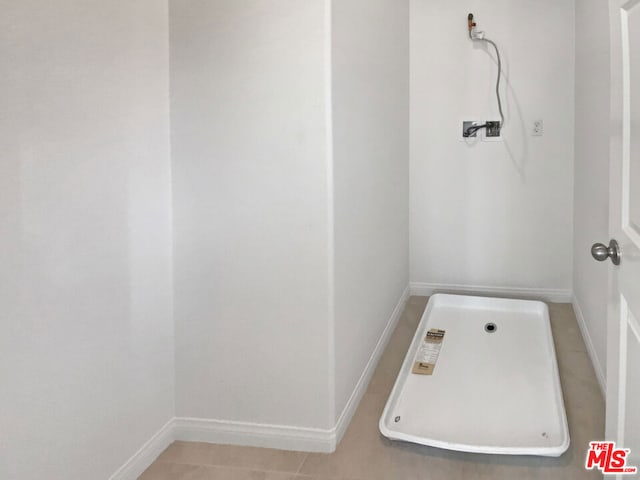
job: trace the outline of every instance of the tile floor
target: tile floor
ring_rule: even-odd
[[[604,437],[604,402],[571,306],[567,304],[550,304],[551,319],[571,437],[571,448],[560,458],[497,456],[453,452],[399,442],[393,442],[381,436],[378,430],[378,421],[427,301],[426,297],[411,297],[349,428],[335,453],[330,454],[306,453],[199,443],[177,442],[168,447],[140,478],[140,480],[334,480],[445,480],[514,479],[576,480],[601,478],[597,473],[584,471],[583,464],[588,440]]]

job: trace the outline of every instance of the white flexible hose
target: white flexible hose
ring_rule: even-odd
[[[472,33],[472,31],[470,28],[469,33],[470,39],[474,41],[483,41],[488,43],[492,45],[496,52],[498,68],[498,71],[496,83],[496,94],[498,106],[499,111],[501,119],[501,124],[500,128],[504,127],[504,114],[503,114],[501,98],[499,88],[500,84],[501,72],[502,69],[501,64],[501,59],[498,47],[492,40],[481,37],[477,35],[475,37]]]

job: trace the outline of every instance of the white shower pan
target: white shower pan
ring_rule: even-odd
[[[570,441],[547,305],[541,302],[520,300],[437,294],[431,297],[402,366],[379,423],[381,433],[388,438],[452,450],[492,454],[558,456],[567,450]],[[428,331],[434,329],[445,330],[435,367],[430,375],[412,373],[414,363]]]

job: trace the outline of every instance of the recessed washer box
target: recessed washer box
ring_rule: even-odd
[[[542,302],[456,295],[435,294],[431,297],[417,330],[379,423],[381,433],[388,438],[459,451],[493,454],[559,456],[569,448],[569,434],[547,305]],[[430,374],[412,374],[413,365],[425,354],[424,343],[428,331],[445,331],[434,357],[428,357],[435,363]]]

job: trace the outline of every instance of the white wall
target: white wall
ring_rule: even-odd
[[[342,413],[395,307],[408,283],[408,250],[409,110],[409,0],[341,0],[332,3],[332,59],[335,252],[335,419]]]
[[[128,1],[44,2],[26,0],[4,3],[0,20],[1,41],[0,187],[0,461],[0,478],[14,480],[106,479],[173,416],[173,363],[171,314],[170,169],[168,150],[168,104],[167,5],[150,0]]]
[[[594,134],[594,125],[607,125],[610,117],[609,104],[609,77],[610,71],[608,2],[604,0],[576,0],[576,81],[575,108],[576,130],[575,134],[574,255],[574,305],[581,313],[586,333],[586,340],[599,377],[602,383],[606,370],[606,331],[608,276],[607,265],[594,261],[590,254],[590,246],[596,242],[608,243],[609,175],[609,137],[606,129],[602,135]]]
[[[171,1],[171,90],[172,154],[174,180],[175,302],[177,398],[177,416],[307,427],[332,428],[329,404],[329,246],[328,173],[325,116],[325,16],[323,0],[246,1]]]
[[[168,11],[156,2],[56,2],[55,7],[28,0],[6,7],[0,20],[3,110],[0,127],[4,159],[0,164],[0,382],[0,477],[11,479],[107,478],[173,415],[331,430],[349,398],[408,280],[408,145],[411,151],[411,280],[416,283],[545,289],[565,292],[571,289],[573,168],[573,2],[502,0],[491,3],[411,0],[411,138],[408,142],[408,2],[350,0],[331,3],[333,15],[327,19],[327,1],[170,1],[172,163],[169,159]],[[581,82],[576,93],[576,297],[583,306],[587,328],[595,339],[605,338],[597,266],[584,252],[606,229],[606,184],[599,174],[607,145],[589,133],[589,125],[606,111],[606,34],[602,32],[603,2],[588,0],[576,7],[579,20],[577,70]],[[465,26],[469,10],[501,48],[505,63],[507,124],[504,142],[471,146],[459,141],[460,120],[496,118],[493,90],[495,66],[482,48],[469,43]],[[528,135],[534,118],[546,121],[543,138]],[[604,346],[594,339],[594,350],[604,366]],[[585,209],[596,194],[597,214]],[[172,237],[176,288],[172,292]]]
[[[504,0],[486,1],[411,0],[411,280],[413,284],[429,284],[522,289],[558,297],[569,297],[572,285],[572,206],[574,83],[574,2],[570,0]],[[492,48],[470,42],[467,31],[467,15],[472,11],[480,28],[499,45],[505,68],[502,87],[506,118],[504,142],[470,145],[460,140],[462,119],[483,120],[498,118],[495,96],[496,65]],[[544,120],[544,137],[532,137],[530,133],[535,119]]]

